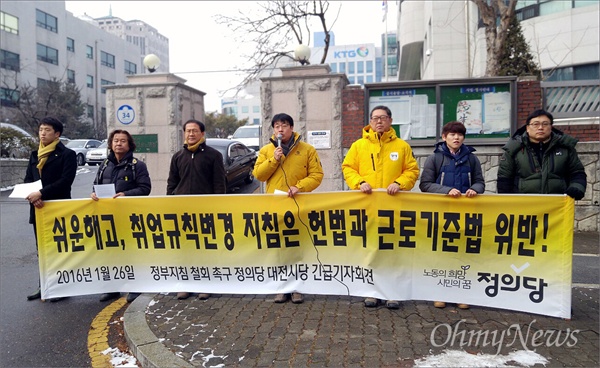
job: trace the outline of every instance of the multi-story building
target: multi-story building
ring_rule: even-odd
[[[235,116],[237,120],[248,119],[246,125],[258,125],[262,123],[262,119],[260,99],[260,81],[256,81],[251,83],[240,93],[238,97],[223,98],[221,101],[221,109],[223,114]]]
[[[111,9],[108,16],[97,18],[92,18],[86,15],[80,17],[83,19],[93,23],[106,32],[113,34],[123,39],[139,48],[139,61],[142,66],[145,55],[152,54],[157,55],[161,62],[156,72],[169,72],[169,42],[168,38],[158,32],[158,30],[150,25],[140,20],[134,20],[126,21],[112,15]]]
[[[398,46],[395,33],[389,32],[381,36],[382,47],[376,47],[374,43],[367,43],[335,46],[335,34],[330,32],[330,43],[325,63],[329,65],[332,73],[343,73],[347,75],[350,84],[360,84],[371,83],[397,79],[398,67]],[[260,82],[248,86],[241,96],[234,98],[224,98],[221,103],[222,113],[236,116],[240,120],[248,117],[248,124],[258,124],[262,121],[260,107]],[[324,51],[324,32],[315,32],[313,38],[314,45],[311,49],[310,64],[320,64]],[[259,77],[274,76],[280,73],[279,67],[297,65],[296,61],[291,61],[282,58],[275,68],[269,68]],[[384,60],[387,56],[387,62],[384,66]],[[386,66],[388,73],[383,73]]]
[[[14,92],[18,87],[27,85],[36,87],[54,78],[76,84],[80,88],[82,101],[87,105],[87,117],[97,131],[104,132],[106,107],[104,86],[127,82],[127,75],[142,73],[144,68],[140,56],[140,48],[81,19],[66,10],[64,1],[3,1],[0,11],[1,62],[0,99],[2,106],[0,117],[3,121],[12,115],[10,110],[16,96]]]
[[[485,28],[479,18],[477,6],[472,1],[425,1],[400,1],[397,14],[400,55],[399,80],[443,79],[481,77],[485,74],[486,62],[486,49]],[[521,27],[534,57],[541,67],[544,80],[599,79],[599,2],[582,0],[519,0],[515,12],[521,23]]]

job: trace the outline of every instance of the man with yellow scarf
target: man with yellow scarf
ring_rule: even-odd
[[[222,156],[220,152],[213,148],[206,145],[205,132],[205,125],[198,120],[190,119],[183,125],[183,129],[185,141],[182,149],[174,154],[171,160],[169,174],[167,182],[167,195],[226,194],[226,175]],[[186,299],[190,296],[189,292],[178,292],[177,299]],[[200,293],[197,298],[204,300],[209,298],[210,294]]]
[[[24,182],[29,183],[37,181],[41,179],[42,189],[29,194],[26,198],[30,203],[30,214],[29,223],[33,224],[34,234],[36,234],[36,249],[37,247],[37,238],[35,216],[35,208],[42,208],[46,200],[71,199],[71,187],[76,175],[77,167],[76,153],[62,144],[59,139],[63,131],[63,125],[58,119],[51,117],[45,117],[40,121],[38,130],[39,138],[39,148],[31,153]],[[41,299],[41,292],[39,287],[34,293],[27,296],[27,300]],[[51,303],[64,298],[52,298]]]

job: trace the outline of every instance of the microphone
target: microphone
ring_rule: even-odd
[[[283,135],[279,134],[277,136],[277,147],[281,147],[281,144],[282,136]]]

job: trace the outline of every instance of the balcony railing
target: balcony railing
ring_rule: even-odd
[[[600,80],[578,80],[574,81],[548,82],[541,82],[543,97],[543,107],[556,118],[596,117],[600,115]]]

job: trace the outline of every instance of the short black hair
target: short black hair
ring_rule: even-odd
[[[271,127],[274,127],[275,122],[282,121],[280,122],[286,123],[293,127],[294,126],[294,122],[292,117],[289,115],[285,113],[280,113],[273,116],[271,123]]]
[[[192,123],[197,124],[200,128],[201,132],[205,132],[205,125],[201,121],[194,119],[190,119],[183,124],[183,131],[185,132],[187,124],[190,123]]]
[[[41,119],[38,125],[38,130],[41,125],[47,125],[52,126],[53,130],[56,132],[60,133],[61,137],[63,132],[64,128],[63,124],[57,119],[53,117],[43,117],[45,118]]]
[[[392,113],[390,109],[387,106],[379,105],[373,108],[370,113],[370,119],[372,116],[373,111],[378,110],[382,110],[386,111],[387,115],[391,118],[392,117]]]
[[[463,135],[463,137],[466,133],[466,129],[463,123],[462,123],[458,121],[451,121],[444,125],[442,131],[442,135],[446,135],[449,133],[458,133]]]
[[[539,109],[534,111],[527,117],[526,121],[526,125],[529,125],[530,121],[535,118],[541,116],[545,116],[549,118],[551,125],[553,124],[553,115],[550,113],[542,109]]]

